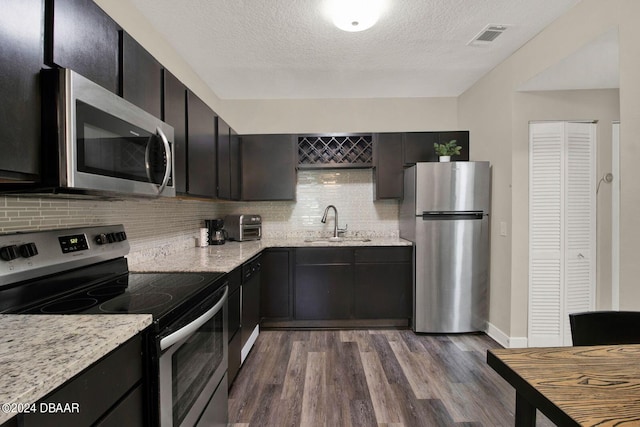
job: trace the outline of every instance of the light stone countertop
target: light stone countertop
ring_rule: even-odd
[[[267,238],[257,241],[236,242],[230,241],[222,245],[213,245],[205,247],[196,247],[166,256],[162,256],[150,261],[129,265],[129,269],[134,272],[230,272],[266,248],[283,247],[353,247],[396,246],[411,246],[412,242],[396,237],[372,237],[368,241],[352,238],[346,238],[340,242],[331,242],[319,239],[312,241],[307,241],[303,238],[287,238],[279,239]]]
[[[152,323],[152,316],[147,314],[105,315],[9,315],[0,315],[0,327],[2,331],[0,338],[0,405],[14,403],[21,404],[34,403],[143,330]],[[7,412],[4,406],[0,413],[0,424],[14,417],[17,413]]]

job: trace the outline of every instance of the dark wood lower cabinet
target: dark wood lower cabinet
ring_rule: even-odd
[[[295,320],[319,320],[348,319],[352,317],[353,286],[352,285],[353,269],[351,264],[328,264],[324,265],[296,265],[295,297]]]
[[[378,326],[408,326],[412,313],[412,286],[413,252],[412,247],[325,247],[317,248],[278,249],[265,251],[263,258],[264,271],[261,310],[263,327],[355,327]],[[292,279],[286,273],[293,263]],[[292,303],[292,311],[287,304]]]
[[[40,411],[19,415],[23,427],[69,426],[86,426],[90,425],[111,426],[119,425],[138,426],[145,425],[144,416],[145,412],[143,387],[144,369],[142,359],[142,336],[138,335],[121,346],[37,403],[38,408],[49,403],[77,403],[79,412],[54,412]],[[126,419],[125,423],[119,422]]]
[[[262,319],[275,320],[291,320],[293,315],[293,294],[292,283],[293,271],[292,273],[294,249],[285,248],[269,248],[262,252],[261,284],[260,303],[260,315]]]
[[[356,249],[355,264],[354,297],[354,317],[364,319],[387,318],[387,319],[404,318],[409,319],[412,314],[412,247],[403,248],[370,248]]]

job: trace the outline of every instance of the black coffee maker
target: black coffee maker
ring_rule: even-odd
[[[223,231],[224,223],[223,219],[218,218],[218,219],[205,220],[205,225],[208,229],[209,237],[209,245],[219,245],[224,244],[227,238],[227,233],[224,229]]]

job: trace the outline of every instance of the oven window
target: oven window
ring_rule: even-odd
[[[94,174],[130,180],[160,184],[164,176],[166,160],[162,141],[156,135],[142,129],[78,100],[76,102],[77,162],[79,171]],[[147,151],[148,149],[149,168],[148,172],[146,167]]]
[[[224,359],[223,309],[204,325],[185,342],[172,356],[172,391],[173,413],[173,426],[179,426],[182,422],[208,382]]]

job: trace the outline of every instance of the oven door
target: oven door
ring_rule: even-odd
[[[160,338],[161,355],[159,360],[160,392],[160,426],[165,427],[192,426],[200,424],[200,420],[218,419],[221,425],[226,425],[228,417],[227,410],[227,392],[226,375],[228,360],[227,302],[228,286],[224,286],[196,307],[200,313],[187,315],[188,321],[179,322],[179,328],[171,328],[171,332]],[[215,425],[207,421],[207,425]]]

